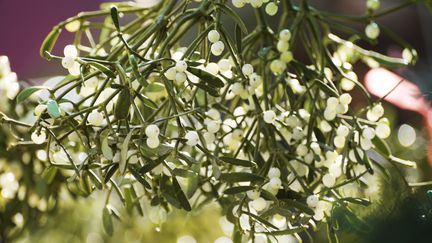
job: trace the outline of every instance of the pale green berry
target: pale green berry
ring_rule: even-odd
[[[292,52],[288,51],[284,51],[286,52],[282,52],[280,58],[280,60],[286,63],[288,63],[292,61],[293,60],[293,56]]]
[[[289,47],[289,43],[287,41],[279,40],[277,43],[276,47],[279,52],[284,52],[288,51]]]
[[[280,74],[284,72],[285,71],[287,67],[286,63],[278,59],[271,61],[270,67],[271,71],[276,74]]]
[[[379,26],[374,22],[371,22],[365,29],[365,33],[367,37],[371,39],[375,39],[379,36],[380,32]]]
[[[380,0],[367,0],[367,8],[370,10],[377,10],[380,6]]]
[[[282,30],[279,34],[279,39],[283,41],[289,41],[291,38],[291,34],[290,30],[286,29]]]
[[[218,31],[216,30],[211,30],[210,32],[209,30],[208,36],[207,34],[208,40],[212,43],[214,43],[220,40],[220,35]]]
[[[263,0],[249,0],[250,3],[252,7],[257,8],[261,7],[263,3]]]
[[[265,10],[268,15],[273,16],[278,12],[278,6],[273,2],[271,2],[267,4]]]
[[[241,8],[245,6],[246,2],[245,0],[232,0],[232,4],[237,8]]]

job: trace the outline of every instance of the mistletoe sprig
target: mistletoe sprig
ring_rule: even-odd
[[[58,168],[57,172],[68,177],[69,190],[79,195],[87,196],[97,189],[107,193],[103,217],[105,229],[110,235],[113,230],[112,216],[120,217],[113,206],[118,199],[130,213],[135,210],[142,214],[147,210],[155,221],[161,222],[172,207],[192,211],[211,203],[218,203],[235,229],[233,237],[238,243],[244,237],[253,239],[261,234],[273,239],[281,235],[308,232],[319,222],[327,223],[330,239],[336,240],[337,218],[333,217],[335,211],[345,212],[346,217],[354,217],[352,205],[370,205],[377,184],[376,179],[388,173],[377,157],[377,153],[392,163],[415,166],[415,163],[394,157],[384,141],[391,133],[390,125],[380,101],[373,101],[353,70],[353,64],[362,61],[371,66],[397,67],[413,63],[417,53],[399,37],[394,40],[405,48],[402,58],[393,58],[362,48],[362,40],[374,44],[381,30],[393,38],[391,31],[376,23],[375,19],[417,2],[408,1],[390,9],[379,11],[379,0],[369,1],[367,14],[363,16],[346,16],[321,11],[310,6],[306,0],[296,3],[292,1],[232,0],[233,7],[224,0],[183,1],[163,0],[157,6],[142,8],[133,3],[104,3],[100,11],[82,13],[55,26],[41,47],[41,55],[62,65],[70,73],[54,87],[34,87],[23,90],[16,99],[21,102],[39,90],[46,89],[51,94],[48,100],[40,100],[35,109],[37,120],[30,130],[32,143],[45,147],[48,168]],[[65,47],[63,55],[53,54],[55,43],[63,29],[76,34],[73,43]],[[350,106],[352,98],[349,92],[353,89],[360,89],[369,105],[354,111]],[[243,7],[255,10],[257,26],[249,26],[234,9]],[[347,22],[359,22],[365,25],[365,33],[356,32]],[[268,20],[277,21],[278,28],[271,28]],[[66,98],[73,93],[80,97],[76,101]],[[228,29],[227,22],[232,22],[236,28]]]

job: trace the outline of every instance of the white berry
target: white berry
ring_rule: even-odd
[[[154,149],[158,147],[160,143],[160,142],[158,137],[150,137],[146,139],[146,143],[149,148]]]
[[[253,74],[252,73],[254,72],[254,69],[252,65],[250,64],[244,64],[242,67],[242,72],[245,76],[249,76]]]
[[[222,41],[218,41],[214,43],[211,46],[211,53],[215,56],[219,56],[223,53],[225,46],[223,42]]]
[[[76,58],[78,56],[78,52],[77,48],[73,45],[66,45],[64,49],[64,55],[65,57],[69,57]]]
[[[88,121],[90,125],[97,126],[101,126],[103,122],[104,117],[103,117],[102,113],[101,113],[96,110],[94,110],[89,114],[87,122]]]
[[[66,57],[62,58],[62,66],[67,69],[69,69],[73,67],[75,62],[75,58],[68,56],[64,56]]]
[[[373,22],[369,24],[365,29],[366,36],[371,39],[375,39],[379,36],[380,32],[379,26],[374,22]]]
[[[148,126],[147,126],[145,130],[145,133],[147,137],[153,138],[157,138],[159,135],[160,131],[158,126],[153,124],[152,124]]]
[[[263,115],[264,122],[271,124],[276,120],[276,113],[272,110],[268,110],[264,112]]]
[[[186,144],[190,146],[194,146],[198,144],[199,140],[199,137],[196,131],[188,131],[185,136],[186,140]]]
[[[251,206],[257,211],[261,211],[265,209],[267,204],[265,200],[265,199],[261,198],[263,197],[259,197],[257,198],[251,202]]]
[[[270,168],[270,169],[268,173],[268,177],[271,178],[277,177],[278,178],[280,177],[281,173],[279,169],[275,167],[274,167]]]
[[[178,61],[175,66],[177,72],[184,72],[186,71],[188,66],[186,62],[184,61]]]
[[[278,12],[278,7],[275,3],[271,2],[272,3],[268,3],[266,6],[265,10],[268,15],[273,16]]]
[[[41,144],[45,142],[47,137],[45,132],[41,130],[42,131],[34,131],[31,135],[31,140],[36,144]]]
[[[210,32],[209,30],[208,37],[207,35],[209,41],[212,43],[214,43],[220,40],[220,35],[218,31],[216,30],[211,30]]]

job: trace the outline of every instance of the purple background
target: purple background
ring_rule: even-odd
[[[84,11],[97,10],[102,0],[0,0],[0,55],[5,55],[9,56],[12,68],[18,75],[19,79],[28,79],[53,74],[49,69],[50,63],[39,56],[39,48],[46,35],[51,31],[52,27],[61,21],[67,18],[75,15],[79,12]],[[61,38],[59,43],[66,43],[65,38]],[[55,72],[60,72],[63,70],[58,70]]]

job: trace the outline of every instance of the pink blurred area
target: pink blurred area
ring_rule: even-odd
[[[5,55],[9,56],[12,68],[17,73],[20,80],[24,80],[55,74],[60,70],[51,70],[53,65],[42,59],[39,55],[39,48],[42,42],[54,25],[67,18],[75,15],[79,12],[84,11],[97,10],[102,0],[6,0],[0,0],[0,55]],[[69,40],[63,38],[59,40],[61,45],[66,44]]]

